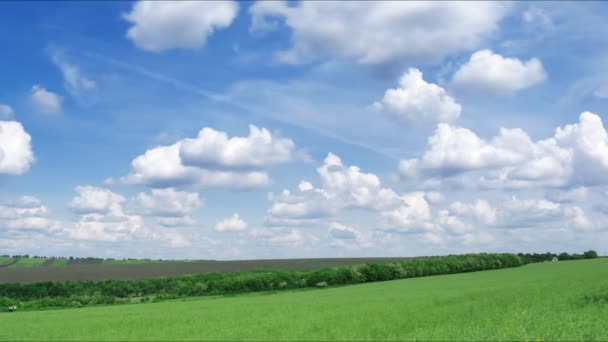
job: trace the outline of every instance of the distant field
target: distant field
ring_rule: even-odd
[[[0,283],[13,282],[23,282],[81,280],[130,279],[152,278],[164,276],[194,274],[217,271],[224,272],[250,271],[264,269],[304,270],[333,266],[388,262],[405,258],[339,258],[317,259],[286,259],[264,260],[222,261],[203,260],[195,261],[168,261],[146,260],[77,260],[55,259],[45,263],[45,259],[31,259],[18,259],[17,263],[7,267],[0,267]]]
[[[40,266],[48,259],[44,258],[18,258],[16,262],[11,264],[8,268],[31,268]]]
[[[159,303],[92,307],[87,308],[7,313],[0,314],[0,339],[11,340],[354,340],[608,340],[608,259],[531,264],[518,268],[401,280],[324,289],[218,297],[197,298]]]

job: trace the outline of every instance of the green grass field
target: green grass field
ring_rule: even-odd
[[[0,314],[0,339],[7,340],[608,340],[608,259],[531,264],[518,268],[382,282],[333,288],[274,293],[262,293],[225,297],[196,298],[157,303],[105,306],[71,309],[22,312]]]
[[[37,267],[44,263],[46,260],[46,258],[19,258],[17,262],[9,266],[9,267],[14,268],[24,268]]]
[[[56,267],[62,267],[67,265],[68,261],[67,259],[56,259],[52,262],[51,266]]]
[[[126,264],[152,264],[169,263],[173,261],[150,260],[148,259],[129,259],[125,260],[117,259],[115,260],[103,260],[102,264],[108,264],[112,265],[121,264],[119,265]]]
[[[12,262],[13,260],[13,258],[7,257],[0,257],[0,266],[8,264]]]

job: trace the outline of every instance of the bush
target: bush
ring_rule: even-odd
[[[598,257],[597,251],[591,250],[589,251],[588,251],[583,254],[585,259],[593,259]]]
[[[327,287],[328,285],[329,284],[325,281],[321,281],[315,284],[315,286],[319,288]]]

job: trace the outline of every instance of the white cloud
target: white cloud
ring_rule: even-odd
[[[116,215],[108,214],[103,214],[93,213],[81,215],[78,220],[66,232],[69,237],[76,240],[87,240],[112,242],[130,240],[140,231],[144,229],[144,222],[141,216],[130,216],[124,215],[121,210],[121,213]]]
[[[414,192],[399,196],[400,203],[396,208],[385,210],[381,213],[383,219],[387,230],[402,232],[416,232],[430,230],[434,228],[432,223],[430,222],[432,218],[430,205],[425,200],[423,192]]]
[[[0,205],[0,222],[5,227],[13,231],[19,231],[32,230],[46,232],[46,233],[56,231],[60,228],[59,222],[47,217],[49,213],[48,209],[38,198],[31,196],[22,196],[14,201],[10,201]]]
[[[31,145],[31,137],[24,129],[21,123],[13,121],[0,121],[0,174],[6,174],[19,175],[27,172],[35,160]]]
[[[460,115],[461,111],[461,107],[451,96],[447,95],[444,89],[435,84],[428,83],[423,79],[423,75],[418,69],[410,68],[407,73],[403,74],[399,82],[399,88],[393,89],[388,89],[381,100],[373,103],[370,108],[376,111],[385,111],[401,120],[409,123],[418,121],[447,122],[457,119]]]
[[[546,73],[540,60],[536,58],[523,62],[516,58],[504,57],[487,49],[478,51],[472,54],[469,61],[458,69],[453,76],[452,82],[456,87],[483,92],[491,92],[499,94],[510,94],[537,84],[542,82],[547,78]]]
[[[10,229],[23,230],[53,231],[59,229],[60,225],[58,221],[53,220],[46,217],[24,217],[20,218],[16,218],[5,222],[6,227]]]
[[[90,186],[79,186],[75,189],[78,195],[71,200],[69,207],[79,215],[75,221],[67,225],[62,229],[62,233],[68,238],[76,240],[109,242],[128,241],[156,241],[171,247],[181,247],[190,245],[189,240],[178,231],[149,224],[144,216],[125,211],[124,205],[131,207],[144,206],[138,208],[146,213],[155,212],[151,215],[177,214],[187,212],[196,200],[190,194],[175,192],[171,190],[157,192],[150,195],[140,194],[128,204],[125,197],[107,189]],[[189,216],[174,216],[164,218],[169,221],[158,223],[162,226],[169,226],[184,225]],[[164,212],[157,211],[160,204],[168,205],[168,209]],[[185,203],[170,202],[174,198],[185,199]]]
[[[149,150],[132,161],[132,171],[126,176],[121,179],[124,183],[133,184],[142,184],[154,187],[187,187],[200,188],[217,187],[240,188],[252,188],[265,186],[271,181],[265,170],[276,163],[283,162],[291,159],[291,151],[293,147],[291,140],[275,138],[266,130],[251,126],[251,132],[249,137],[245,138],[240,137],[228,139],[225,133],[209,129],[203,129],[196,139],[185,139],[169,146],[160,146]],[[183,154],[190,163],[195,165],[184,163]]]
[[[375,243],[381,243],[383,236],[382,234],[376,234],[368,232],[363,232],[350,226],[337,222],[330,223],[328,233],[331,238],[330,242],[330,246],[354,251],[366,248],[370,248],[375,246]]]
[[[294,143],[289,139],[280,138],[272,135],[267,129],[249,125],[250,134],[246,137],[236,137],[228,138],[227,133],[208,128],[202,129],[196,138],[183,140],[180,150],[180,156],[184,165],[220,170],[256,170],[265,169],[274,164],[290,161],[293,153]]]
[[[496,213],[496,209],[491,206],[487,200],[479,199],[469,204],[466,204],[458,201],[451,204],[449,208],[450,212],[455,214],[459,216],[469,215],[473,217],[477,222],[486,225],[491,225],[495,224],[497,220]]]
[[[248,229],[248,224],[244,220],[240,218],[239,214],[235,213],[230,217],[224,219],[220,221],[214,226],[214,230],[220,232],[233,232],[244,231]]]
[[[231,25],[237,14],[239,7],[237,1],[137,1],[130,12],[123,15],[124,19],[133,24],[128,30],[126,35],[135,45],[144,50],[151,51],[160,51],[175,48],[184,48],[195,49],[204,46],[207,40],[215,30],[225,28]]]
[[[117,215],[119,216],[123,214],[122,205],[126,198],[107,189],[90,186],[79,186],[74,189],[79,194],[70,201],[69,207],[76,213],[81,214],[106,214]]]
[[[545,30],[551,30],[555,28],[553,21],[547,13],[541,9],[537,7],[531,7],[522,13],[522,18],[523,22],[536,28],[541,28]]]
[[[275,227],[273,228],[255,229],[251,230],[250,235],[255,238],[258,243],[265,246],[276,247],[301,247],[308,241],[312,241],[316,240],[312,236],[303,234],[300,230],[292,228]]]
[[[83,92],[89,92],[96,89],[96,82],[84,76],[79,67],[67,61],[62,51],[55,48],[51,48],[50,51],[51,58],[54,64],[60,69],[64,79],[66,87],[71,94],[77,95]]]
[[[591,192],[589,188],[585,187],[577,187],[570,189],[550,189],[547,193],[547,198],[552,201],[557,202],[583,202],[588,196]]]
[[[0,219],[13,219],[22,217],[41,216],[45,216],[48,212],[47,207],[43,205],[41,201],[37,198],[32,196],[21,196],[20,198],[14,201],[10,201],[0,205]]]
[[[501,216],[501,225],[513,228],[526,228],[540,224],[546,224],[547,222],[560,220],[564,218],[564,209],[559,203],[555,203],[544,199],[523,199],[513,196],[512,197],[502,201],[500,216]]]
[[[193,225],[197,223],[197,221],[191,217],[187,215],[179,217],[159,217],[155,220],[162,226],[165,227],[180,227],[189,226]]]
[[[436,204],[441,202],[446,198],[441,194],[442,193],[430,191],[432,192],[426,192],[425,194],[425,198],[427,201],[428,202],[432,204]]]
[[[326,57],[340,57],[353,58],[362,63],[373,64],[404,60],[437,63],[445,56],[452,53],[475,48],[488,38],[497,28],[497,24],[508,11],[509,5],[501,2],[468,3],[464,2],[417,2],[413,1],[359,2],[344,3],[337,1],[303,1],[291,6],[284,2],[270,2],[260,1],[249,7],[252,18],[252,31],[266,30],[278,27],[278,21],[271,21],[277,18],[284,19],[284,24],[291,29],[293,46],[288,50],[280,52],[277,56],[281,61],[289,63],[300,63]]]
[[[162,217],[177,217],[190,215],[194,209],[200,207],[201,203],[198,193],[194,192],[189,192],[177,191],[171,187],[166,189],[153,189],[150,194],[143,193],[139,193],[133,201],[134,209],[143,214]]]
[[[198,193],[178,191],[172,188],[165,189],[152,189],[150,194],[144,193],[140,193],[127,204],[129,211],[141,215],[152,216],[156,218],[156,222],[165,227],[189,226],[197,222],[190,216],[194,210],[200,207],[202,203],[199,197]]]
[[[400,173],[407,178],[421,178],[458,181],[461,185],[497,188],[505,187],[518,188],[536,186],[549,187],[587,186],[608,184],[608,135],[599,116],[589,112],[585,112],[580,115],[578,123],[557,128],[553,137],[533,142],[522,129],[501,129],[499,135],[488,141],[482,139],[473,132],[465,128],[440,123],[434,135],[429,138],[427,147],[421,158],[404,160],[400,164]]]
[[[327,195],[323,190],[317,189],[310,189],[306,189],[292,192],[286,189],[278,195],[271,194],[272,206],[267,210],[266,225],[294,225],[314,222],[322,218],[332,215],[335,211]]]
[[[330,236],[336,239],[345,239],[349,240],[356,239],[359,232],[355,229],[349,226],[347,226],[337,222],[331,222],[329,232]]]
[[[47,114],[54,114],[60,112],[62,109],[62,97],[53,92],[46,89],[40,85],[34,85],[31,90],[31,101],[40,112]]]
[[[378,212],[383,219],[384,229],[389,230],[407,232],[432,228],[430,208],[423,192],[415,192],[399,194],[389,188],[383,187],[378,177],[372,173],[364,173],[356,166],[345,166],[337,155],[329,153],[322,164],[317,170],[322,184],[322,188],[315,188],[308,182],[300,182],[299,191],[293,192],[286,190],[278,196],[271,196],[272,206],[268,209],[266,221],[267,225],[294,225],[313,224],[322,219],[331,217],[342,210],[350,208],[359,208]]]
[[[5,119],[11,119],[14,115],[14,110],[8,105],[4,104],[0,104],[0,120]]]

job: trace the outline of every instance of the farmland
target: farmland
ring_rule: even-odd
[[[321,289],[258,293],[242,295],[192,298],[156,303],[88,307],[76,309],[33,311],[0,314],[0,339],[7,340],[415,340],[608,340],[608,332],[605,323],[608,319],[608,258],[588,260],[535,263],[516,268],[469,273],[426,277]]]
[[[405,258],[352,258],[296,259],[254,260],[220,261],[210,260],[195,260],[191,261],[183,260],[118,260],[84,259],[75,260],[47,258],[2,258],[0,262],[0,283],[11,282],[25,283],[43,281],[92,280],[119,279],[136,279],[183,275],[210,272],[236,272],[269,269],[294,270],[304,270],[335,266],[343,266],[367,263],[379,263],[400,260]],[[53,262],[44,262],[49,260]]]

